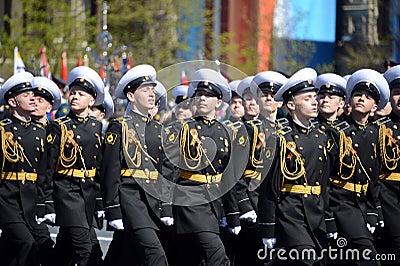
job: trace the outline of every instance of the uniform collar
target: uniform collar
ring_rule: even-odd
[[[31,121],[32,121],[30,117],[28,121],[24,121],[14,116],[12,116],[12,118],[13,122],[18,124],[24,127],[29,127],[31,125]]]
[[[314,126],[311,122],[309,122],[309,126],[307,126],[307,127],[295,121],[290,117],[290,120],[292,120],[293,127],[295,127],[299,132],[304,134],[308,134],[313,130]]]
[[[147,123],[151,122],[152,119],[149,113],[147,116],[146,116],[142,114],[131,110],[131,116],[147,124]]]
[[[84,123],[88,121],[90,119],[89,115],[84,117],[83,116],[79,116],[72,112],[71,111],[68,115],[68,117],[69,117],[74,120],[80,123]]]

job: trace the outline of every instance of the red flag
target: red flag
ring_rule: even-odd
[[[79,53],[77,60],[77,67],[80,66],[82,66],[82,57]]]
[[[114,58],[114,71],[116,74],[119,70],[119,59],[116,55]]]
[[[39,52],[41,56],[40,65],[40,70],[41,76],[42,76],[46,77],[51,78],[51,75],[48,62],[46,55],[46,47],[44,46],[43,45],[39,51]]]
[[[186,85],[187,87],[188,83],[185,71],[183,69],[181,73],[181,77],[180,79],[181,85]]]
[[[133,63],[134,59],[132,53],[130,53],[128,54],[127,65],[127,71],[131,69],[133,67]]]
[[[106,65],[102,64],[101,63],[99,71],[99,75],[104,82],[105,79],[105,69],[104,71],[105,66]]]
[[[62,52],[61,69],[61,79],[65,81],[66,83],[68,79],[67,62],[67,55],[66,51],[64,51]]]

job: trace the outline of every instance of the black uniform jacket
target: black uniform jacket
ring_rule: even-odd
[[[210,120],[198,116],[187,120],[177,121],[166,127],[166,150],[174,164],[180,167],[180,175],[176,182],[177,186],[174,192],[174,201],[173,212],[178,234],[208,231],[219,233],[219,221],[224,214],[227,219],[228,227],[239,226],[239,214],[234,186],[242,174],[247,163],[248,149],[248,141],[246,131],[242,123],[236,126],[228,126],[214,119]]]
[[[66,116],[50,122],[47,127],[47,169],[46,176],[49,181],[49,187],[46,191],[47,213],[52,212],[52,205],[51,198],[54,202],[54,208],[56,215],[56,224],[62,226],[74,226],[90,228],[92,225],[99,179],[99,171],[101,159],[101,134],[102,124],[90,116],[84,117],[79,117],[71,112]]]
[[[46,165],[43,159],[45,152],[45,144],[46,134],[45,130],[30,122],[23,122],[12,115],[11,119],[7,119],[0,122],[1,132],[1,143],[2,151],[0,155],[1,164],[0,199],[0,227],[5,224],[21,222],[27,224],[32,230],[36,225],[35,217],[36,213],[36,203],[40,202],[39,197],[43,191],[43,184],[45,180],[44,174]]]
[[[400,236],[400,189],[400,166],[399,162],[400,158],[400,117],[392,113],[389,119],[385,119],[385,123],[381,126],[380,130],[379,139],[380,151],[383,151],[380,155],[381,159],[381,170],[379,186],[380,190],[379,193],[380,193],[379,197],[381,205],[384,223],[385,224],[384,229],[392,236]]]
[[[110,123],[105,136],[103,152],[103,159],[101,171],[102,182],[101,187],[106,216],[109,221],[117,219],[123,219],[124,227],[129,229],[146,228],[152,228],[158,230],[162,225],[160,218],[162,210],[162,202],[170,203],[169,199],[171,198],[168,185],[164,186],[166,179],[161,175],[162,171],[168,178],[178,172],[166,162],[164,155],[161,140],[161,125],[160,123],[138,113],[131,111],[130,116],[113,119]],[[164,216],[172,216],[172,211],[170,207],[170,212]]]
[[[291,247],[301,245],[307,245],[322,248],[326,242],[325,207],[326,185],[329,172],[326,168],[329,163],[328,153],[332,144],[326,134],[313,125],[308,128],[298,125],[289,117],[289,123],[285,126],[285,130],[278,131],[277,142],[277,148],[273,164],[267,176],[261,185],[259,199],[259,221],[262,237],[267,238],[277,237],[277,247]]]
[[[348,125],[340,130],[333,134],[336,143],[335,147],[337,156],[336,157],[330,179],[329,200],[329,206],[333,213],[338,231],[338,233],[347,239],[368,238],[373,239],[367,228],[366,223],[375,226],[378,216],[376,207],[379,205],[377,180],[379,172],[379,164],[378,127],[370,122],[365,125],[357,124],[351,117],[347,117],[346,121]]]

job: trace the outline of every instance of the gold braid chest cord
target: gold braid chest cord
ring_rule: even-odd
[[[360,166],[367,177],[368,181],[370,181],[371,180],[360,159],[357,153],[354,149],[352,145],[352,139],[343,132],[345,131],[340,131],[339,150],[339,177],[344,180],[349,180],[354,174],[357,162],[358,161],[360,165]],[[342,175],[342,170],[343,166],[349,169],[352,169],[350,174],[346,177]],[[350,156],[352,161],[348,164],[343,161],[343,160],[345,156]]]
[[[153,157],[149,155],[147,151],[142,147],[140,140],[136,138],[134,130],[130,131],[129,130],[128,124],[124,121],[120,121],[122,126],[122,145],[124,155],[126,159],[134,168],[139,168],[141,164],[141,151],[148,157],[156,164],[158,163]],[[135,150],[132,158],[130,155],[128,149],[129,144],[131,141],[136,144],[135,145]]]
[[[60,127],[61,131],[60,144],[60,156],[59,161],[63,167],[67,169],[72,167],[76,162],[78,153],[80,157],[85,171],[87,171],[84,158],[82,154],[82,147],[78,145],[74,138],[73,131],[69,131],[67,130],[67,126],[65,124],[61,124]],[[72,144],[73,147],[72,147],[70,156],[66,156],[65,153],[65,146],[71,144]]]
[[[285,179],[290,180],[296,180],[303,176],[304,176],[305,181],[307,184],[307,179],[305,175],[306,173],[303,161],[302,162],[301,154],[296,150],[296,146],[294,142],[291,142],[287,143],[285,138],[282,136],[280,136],[280,147],[281,145],[280,154],[280,163],[281,173],[283,174],[284,178],[283,183]],[[288,149],[295,157],[295,167],[294,171],[290,171],[287,167],[286,162],[286,157],[291,156],[287,153]]]
[[[217,172],[208,157],[203,147],[202,148],[202,143],[198,135],[198,131],[194,128],[189,130],[189,126],[186,122],[182,128],[180,142],[180,151],[184,158],[185,164],[190,170],[195,170],[199,167],[201,163],[201,159],[203,154],[209,165],[213,170],[216,175]],[[190,150],[190,146],[194,146],[196,150],[195,155],[196,156],[192,156]],[[197,162],[196,165],[192,166],[189,164],[188,159],[192,161]],[[192,139],[189,144],[190,134],[192,137]]]
[[[266,134],[262,133],[264,137],[263,139],[260,138],[261,143],[262,144],[258,145],[259,131],[258,127],[256,125],[252,125],[253,127],[253,140],[250,157],[251,165],[255,168],[262,168],[263,166],[263,161],[262,157],[259,161],[256,157],[255,159],[255,152],[256,148],[259,148],[259,146],[263,146],[265,149],[266,144],[265,141],[265,135]]]
[[[5,132],[5,129],[1,126],[0,125],[0,129],[1,145],[3,154],[2,167],[0,170],[4,170],[5,160],[6,160],[12,163],[16,163],[19,161],[23,162],[26,160],[28,164],[32,167],[32,166],[30,162],[26,156],[24,152],[24,149],[18,141],[13,139],[14,135],[10,132]]]
[[[381,125],[379,129],[379,135],[380,149],[382,160],[387,169],[391,171],[395,170],[397,168],[398,162],[400,158],[400,152],[399,148],[397,144],[397,140],[393,137],[393,131],[391,128],[387,128],[385,125]],[[388,154],[387,155],[386,145],[392,148],[393,156],[391,159]],[[386,138],[387,140],[388,143],[386,143]]]

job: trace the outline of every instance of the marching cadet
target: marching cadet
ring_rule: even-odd
[[[286,83],[288,79],[282,74],[278,72],[272,71],[267,71],[256,74],[250,85],[250,89],[253,95],[257,97],[260,110],[259,119],[263,122],[266,127],[266,130],[270,130],[274,131],[277,123],[276,118],[277,120],[278,111],[282,106],[282,102],[278,102],[274,100],[274,96],[279,89]],[[270,131],[269,135],[272,133]]]
[[[175,105],[171,111],[169,111],[165,112],[162,116],[161,121],[163,124],[168,124],[172,122],[172,121],[184,119],[191,117],[193,116],[190,100],[187,95],[189,85],[178,85],[172,89],[171,94],[172,98],[175,99],[174,103],[176,104]]]
[[[32,88],[34,89],[35,101],[36,105],[35,110],[30,115],[38,127],[46,128],[49,122],[47,117],[48,113],[54,110],[57,110],[61,103],[61,94],[58,86],[51,80],[45,77],[34,77],[32,81]],[[54,252],[53,248],[54,242],[51,238],[47,225],[44,223],[38,223],[36,230],[35,228],[36,239],[39,249],[39,256],[41,265],[54,265]],[[38,217],[42,217],[42,212],[44,211],[45,203],[45,198],[38,201]],[[46,161],[47,154],[45,154],[42,160]]]
[[[379,171],[379,157],[378,128],[367,121],[372,113],[384,107],[387,103],[389,96],[389,86],[382,74],[372,69],[360,69],[352,74],[347,82],[346,89],[351,107],[351,112],[346,121],[349,125],[337,131],[335,138],[337,153],[336,159],[330,179],[329,200],[329,206],[333,213],[333,217],[336,224],[338,236],[343,237],[347,240],[346,248],[359,250],[359,255],[367,249],[371,258],[376,254],[372,234],[374,232],[377,221],[378,191],[377,183]],[[378,261],[370,261],[360,256],[355,263],[359,264],[380,265]]]
[[[232,95],[231,98],[229,105],[229,109],[230,113],[229,120],[232,122],[240,121],[242,117],[243,117],[245,112],[243,103],[243,99],[237,92],[237,87],[241,81],[242,80],[235,80],[233,81],[232,81],[228,84],[231,90]]]
[[[384,247],[385,251],[396,254],[396,262],[399,263],[400,257],[400,225],[398,222],[400,218],[400,207],[398,203],[400,192],[400,166],[398,163],[400,156],[399,141],[400,137],[400,66],[394,66],[385,72],[384,76],[389,84],[390,92],[390,101],[392,108],[389,121],[381,126],[379,134],[379,143],[381,152],[381,173],[379,177],[380,181],[380,201],[382,210],[384,225],[382,221],[380,226],[384,226],[383,231]]]
[[[346,80],[342,76],[332,73],[325,73],[318,76],[315,85],[315,87],[319,89],[318,92],[318,109],[319,113],[317,119],[319,123],[320,128],[324,131],[331,126],[339,122],[338,114],[339,110],[343,109],[345,104],[346,90]]]
[[[164,85],[160,82],[161,81],[156,80],[156,86],[154,87],[155,99],[155,104],[151,111],[150,109],[150,114],[153,120],[160,121],[161,117],[160,112],[165,111],[167,104],[167,92]]]
[[[101,169],[103,201],[107,219],[110,226],[123,231],[119,238],[125,240],[123,244],[125,250],[134,255],[139,265],[168,265],[167,258],[158,236],[160,229],[172,220],[168,219],[160,219],[161,213],[161,196],[159,188],[163,178],[160,174],[164,170],[163,174],[169,175],[163,165],[163,151],[161,145],[161,124],[151,119],[149,112],[155,104],[156,71],[151,65],[138,65],[127,72],[118,83],[116,90],[116,97],[128,99],[130,106],[130,112],[128,116],[111,120],[105,136],[103,152],[104,156]],[[134,264],[130,261],[125,263]]]
[[[35,217],[37,209],[36,205],[43,197],[45,178],[45,147],[46,131],[32,122],[30,113],[35,111],[35,99],[32,85],[33,75],[27,72],[12,75],[0,89],[0,104],[8,104],[12,111],[12,118],[0,121],[0,134],[2,151],[0,157],[2,163],[1,167],[0,196],[0,228],[2,232],[0,243],[1,265],[39,265],[39,260],[43,262],[45,258],[38,258],[38,244],[42,250],[45,244],[40,233],[40,228],[37,223]]]
[[[166,138],[164,145],[166,154],[180,168],[173,199],[173,209],[174,219],[178,236],[178,252],[177,265],[198,265],[204,259],[206,265],[229,265],[229,260],[219,235],[219,226],[223,207],[226,220],[231,232],[236,234],[240,231],[238,210],[236,200],[232,189],[244,169],[246,161],[234,157],[247,153],[247,137],[239,133],[230,135],[231,130],[222,123],[215,119],[216,110],[223,102],[229,102],[231,94],[227,83],[220,73],[210,69],[199,69],[192,76],[188,94],[193,100],[197,110],[193,118],[181,121],[177,121],[165,128]]]
[[[326,134],[314,126],[311,120],[317,116],[317,102],[316,89],[314,85],[317,75],[316,70],[309,68],[304,68],[295,73],[277,92],[274,97],[275,101],[283,101],[288,111],[288,125],[277,136],[275,157],[267,176],[261,184],[258,205],[259,224],[264,243],[269,250],[274,247],[285,250],[287,255],[291,250],[296,250],[298,254],[302,254],[302,250],[313,251],[317,252],[326,247],[326,232],[324,218],[324,188],[329,172],[326,168],[328,161],[327,155],[330,142]],[[278,257],[274,257],[273,265],[313,265],[316,261],[315,257],[301,257],[294,259],[286,256],[287,260],[280,261]]]
[[[87,66],[81,66],[73,69],[68,76],[69,95],[68,100],[70,111],[68,115],[52,121],[47,128],[47,178],[51,180],[47,195],[53,197],[47,199],[47,211],[42,220],[46,222],[60,226],[56,241],[55,250],[59,265],[68,265],[72,263],[79,265],[87,265],[92,249],[90,234],[93,222],[99,179],[99,171],[101,159],[101,123],[89,115],[90,107],[101,104],[104,99],[104,84],[97,72]]]

